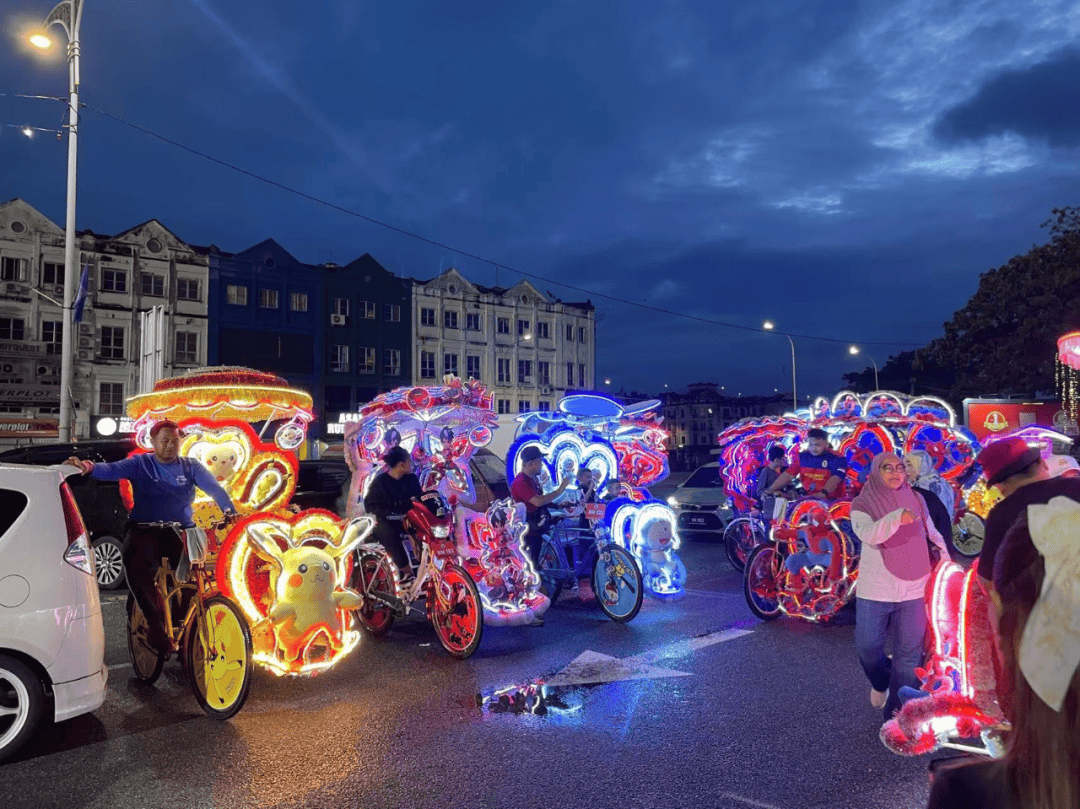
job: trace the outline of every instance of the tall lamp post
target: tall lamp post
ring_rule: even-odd
[[[797,397],[796,364],[795,345],[790,335],[784,335],[788,339],[791,347],[792,363],[792,385],[793,407],[793,412],[798,410]],[[772,331],[776,325],[771,321],[767,320],[762,324],[762,328],[768,331]]]
[[[68,84],[68,134],[67,187],[65,239],[65,265],[62,328],[61,386],[59,426],[59,441],[65,442],[71,441],[73,366],[72,308],[76,287],[79,281],[76,248],[76,208],[77,140],[79,121],[78,97],[80,78],[79,62],[80,54],[80,31],[83,0],[62,0],[52,10],[44,22],[43,29],[29,37],[30,44],[45,50],[51,46],[51,41],[44,31],[54,24],[60,26],[67,36]]]
[[[875,391],[881,390],[878,379],[879,373],[878,367],[874,358],[869,354],[866,355],[871,361],[874,368],[875,387]],[[854,356],[860,354],[860,347],[853,345],[849,347],[849,354]]]

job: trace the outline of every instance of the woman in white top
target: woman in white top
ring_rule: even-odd
[[[861,664],[871,685],[871,704],[876,708],[883,708],[886,721],[900,707],[899,690],[902,686],[919,687],[919,682],[913,670],[923,663],[923,646],[927,623],[924,601],[925,584],[932,569],[928,541],[934,544],[948,558],[943,539],[932,523],[925,502],[908,484],[903,463],[895,453],[885,452],[874,457],[865,487],[852,502],[851,519],[853,528],[862,543],[857,590],[856,647]],[[892,659],[885,655],[885,643],[890,627],[894,635]]]

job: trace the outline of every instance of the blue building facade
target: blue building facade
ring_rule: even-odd
[[[209,257],[208,312],[209,332],[207,357],[209,365],[237,365],[277,374],[294,386],[312,393],[317,419],[324,411],[323,391],[324,359],[320,337],[325,316],[320,271],[300,262],[272,239],[267,240],[236,254],[228,254],[212,246]],[[316,425],[309,434],[313,439],[323,432]]]

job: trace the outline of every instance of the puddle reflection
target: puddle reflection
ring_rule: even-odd
[[[541,680],[521,685],[515,685],[476,694],[475,703],[482,711],[494,714],[529,714],[537,716],[560,715],[571,715],[579,712],[582,708],[586,686],[560,687],[547,686]]]

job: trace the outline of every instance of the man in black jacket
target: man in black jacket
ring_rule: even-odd
[[[387,469],[376,476],[364,498],[364,507],[366,512],[376,517],[377,521],[373,533],[374,539],[386,548],[402,576],[403,583],[412,577],[411,563],[401,541],[401,534],[403,530],[402,517],[410,509],[414,498],[419,498],[423,493],[417,476],[412,473],[412,462],[410,454],[403,447],[395,446],[387,452],[383,459]]]

